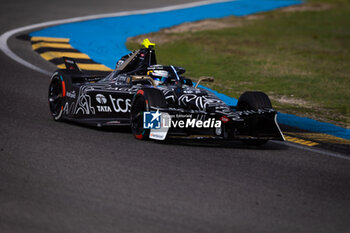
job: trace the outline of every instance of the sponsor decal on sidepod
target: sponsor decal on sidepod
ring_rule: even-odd
[[[130,111],[131,104],[131,100],[130,99],[116,98],[115,98],[110,95],[109,96],[109,97],[111,101],[113,109],[116,112],[121,112],[125,113]],[[100,104],[102,104],[96,106],[98,111],[101,112],[112,112],[112,110],[110,106],[104,104],[107,104],[107,99],[104,95],[100,94],[97,94],[96,97],[96,101]]]

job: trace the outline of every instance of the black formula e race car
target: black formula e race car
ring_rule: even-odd
[[[162,140],[173,137],[192,138],[236,139],[254,145],[260,145],[265,143],[269,140],[285,140],[276,121],[276,112],[272,107],[268,96],[262,92],[245,92],[240,96],[237,106],[229,106],[211,92],[199,87],[199,83],[205,81],[213,81],[213,77],[202,77],[194,83],[191,79],[184,76],[185,68],[173,66],[165,66],[157,64],[153,43],[146,39],[142,48],[121,58],[118,62],[115,70],[103,76],[99,75],[84,74],[73,59],[64,57],[66,68],[55,71],[52,76],[48,96],[51,114],[56,121],[67,120],[100,127],[105,126],[113,126],[130,125],[134,136],[138,139],[151,139]]]

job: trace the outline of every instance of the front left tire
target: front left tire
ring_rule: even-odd
[[[143,118],[144,112],[150,112],[151,107],[156,108],[166,108],[168,107],[167,103],[163,94],[159,89],[153,88],[141,88],[135,95],[132,102],[131,107],[130,113],[131,129],[136,139],[144,140],[149,139],[150,129],[145,129],[143,126]]]

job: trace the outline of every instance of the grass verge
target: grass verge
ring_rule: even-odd
[[[149,37],[157,43],[157,55],[159,64],[173,64],[186,67],[188,76],[197,77],[204,75],[210,75],[216,78],[215,82],[206,86],[228,95],[238,98],[243,91],[250,90],[258,90],[266,92],[271,98],[274,105],[279,111],[313,118],[319,120],[334,123],[341,126],[349,128],[350,124],[350,4],[343,0],[327,1],[310,1],[305,4],[245,17],[230,17],[223,19],[208,21],[212,23],[197,22],[197,27],[187,23],[187,29],[177,27],[173,30],[169,29],[132,39],[127,44],[128,49],[136,49],[139,45],[135,42],[140,38]]]

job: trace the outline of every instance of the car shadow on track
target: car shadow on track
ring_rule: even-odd
[[[259,150],[286,150],[290,147],[288,145],[281,143],[275,143],[274,141],[270,141],[263,145],[259,146],[253,146],[247,145],[237,140],[222,140],[202,139],[168,139],[164,141],[154,141],[154,143],[162,144],[167,145],[177,145],[195,147],[204,147],[219,148],[236,149]]]
[[[178,139],[171,138],[164,141],[150,140],[146,143],[156,143],[162,145],[169,145],[169,146],[173,145],[195,147],[200,147],[221,148],[236,149],[259,150],[288,150],[289,146],[280,142],[277,143],[273,141],[270,141],[263,145],[259,146],[253,146],[247,145],[238,140],[202,139],[184,139],[176,138]],[[64,123],[74,126],[82,127],[87,128],[101,132],[112,132],[124,134],[130,134],[130,139],[137,141],[132,135],[131,131],[130,126],[115,126],[101,127],[93,126],[75,122],[64,121]]]
[[[130,134],[132,133],[130,127],[131,126],[112,126],[114,125],[108,126],[103,126],[99,127],[94,125],[90,125],[78,122],[68,121],[69,120],[64,120],[63,123],[73,126],[86,128],[97,131],[102,132],[108,132],[125,133]]]

